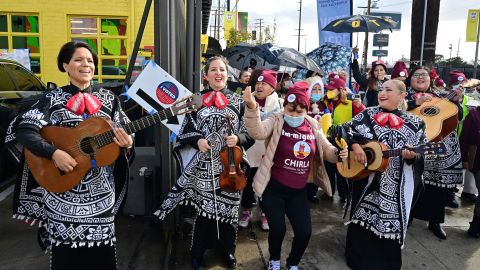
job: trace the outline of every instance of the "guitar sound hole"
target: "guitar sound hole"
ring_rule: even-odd
[[[438,107],[434,106],[429,106],[427,107],[423,107],[421,111],[422,115],[429,116],[433,116],[438,115],[440,111]]]
[[[80,147],[81,151],[88,155],[94,154],[96,146],[93,144],[94,140],[90,137],[85,137],[87,138],[83,138],[80,143]]]
[[[364,149],[364,151],[366,155],[367,159],[367,163],[370,164],[373,162],[374,158],[374,152],[370,149],[366,148],[368,149]]]

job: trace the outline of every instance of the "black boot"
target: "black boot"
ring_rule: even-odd
[[[237,261],[235,256],[234,253],[227,253],[225,256],[225,262],[227,266],[231,269],[236,269],[237,265]]]
[[[480,216],[474,216],[472,222],[470,222],[470,227],[468,230],[468,234],[473,237],[478,238],[480,238]]]
[[[440,223],[437,223],[429,222],[428,229],[433,232],[434,235],[443,240],[445,240],[447,237],[446,233],[442,228],[440,225]]]

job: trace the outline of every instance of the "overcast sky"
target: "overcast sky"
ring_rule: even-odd
[[[459,56],[468,61],[473,61],[475,52],[475,43],[465,43],[467,10],[476,8],[480,9],[480,0],[441,0],[439,24],[437,36],[436,54],[441,54],[448,59],[450,55],[449,44],[453,44],[452,56],[456,56],[458,42],[460,45]],[[295,31],[298,27],[299,5],[299,0],[239,0],[238,5],[239,11],[249,12],[249,23],[252,28],[255,19],[263,18],[266,25],[272,25],[275,17],[278,25],[277,43],[281,46],[297,48],[297,39]],[[408,59],[410,54],[411,0],[378,0],[379,8],[371,11],[384,12],[402,12],[401,30],[390,33],[389,48],[388,46],[389,56],[383,59],[393,63],[404,55]],[[300,51],[308,52],[318,47],[317,0],[303,0],[302,9],[302,26],[305,37],[301,37]],[[368,0],[353,0],[353,14],[358,14],[364,11],[357,6],[366,6]],[[358,43],[360,50],[363,50],[364,34],[358,34]],[[370,34],[369,53],[368,60],[373,59],[371,54],[373,34]],[[357,34],[353,34],[353,45],[356,46]],[[233,9],[235,1],[231,0]]]

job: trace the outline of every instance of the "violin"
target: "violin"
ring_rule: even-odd
[[[243,150],[239,146],[235,146],[231,147],[226,146],[221,150],[220,154],[220,158],[223,165],[224,169],[220,176],[219,183],[221,189],[227,192],[238,192],[244,189],[246,185],[246,177],[244,171],[241,169],[240,164],[242,161],[243,154]],[[228,133],[230,137],[232,134],[232,122],[231,124],[232,117],[227,113],[226,118]]]

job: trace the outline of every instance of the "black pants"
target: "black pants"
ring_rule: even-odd
[[[192,242],[191,253],[192,258],[200,258],[204,255],[205,251],[209,248],[219,248],[227,254],[230,253],[234,254],[236,245],[235,243],[237,230],[236,225],[234,225],[218,221],[220,235],[220,239],[217,240],[217,224],[215,219],[209,219],[205,217],[201,216],[197,216],[194,225],[194,229]]]
[[[398,242],[398,240],[380,238],[370,231],[356,224],[349,224],[347,232],[346,248],[345,252],[347,264],[351,269],[358,270],[390,270],[401,269],[402,263],[401,246]]]
[[[346,198],[348,193],[348,183],[346,179],[338,173],[336,166],[336,164],[328,162],[329,161],[324,161],[324,163],[330,182],[333,196],[335,194],[335,190],[338,190],[338,195],[342,198]],[[307,186],[307,190],[308,198],[312,198],[317,194],[318,188],[314,183],[308,183]]]
[[[71,248],[71,244],[62,244],[58,246],[54,245],[53,244],[51,254],[51,270],[63,270],[67,269],[72,270],[83,270],[87,269],[92,270],[116,270],[117,268],[115,246],[104,245],[88,247],[84,246],[83,247]]]
[[[241,201],[241,205],[244,209],[248,209],[252,208],[253,204],[255,201],[255,197],[253,189],[253,179],[258,169],[258,167],[253,167],[248,169],[247,174],[247,184],[244,189],[242,195]]]
[[[445,207],[447,203],[451,197],[451,189],[443,188],[430,185],[425,185],[425,189],[420,195],[416,204],[413,206],[412,213],[413,218],[435,223],[444,223],[445,215]]]
[[[270,260],[280,260],[281,250],[282,243],[286,232],[285,213],[288,217],[294,232],[294,237],[290,253],[287,259],[287,265],[298,265],[308,245],[312,230],[311,223],[310,211],[305,188],[299,190],[290,188],[281,184],[275,180],[271,179],[262,196],[262,208],[268,220],[270,228],[268,238],[270,256]]]

